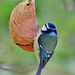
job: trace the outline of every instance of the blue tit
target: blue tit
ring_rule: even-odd
[[[38,48],[39,52],[39,56],[40,62],[36,75],[41,75],[41,72],[42,70],[45,66],[53,54],[56,46],[57,44],[57,39],[58,41],[57,35],[57,31],[55,25],[49,22],[48,23],[44,23],[46,24],[41,28],[41,33],[38,38],[37,40],[38,42],[39,50]],[[35,41],[36,41],[36,40],[35,39]],[[36,44],[36,46],[37,46],[37,45]]]

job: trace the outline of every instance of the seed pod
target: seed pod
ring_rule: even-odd
[[[15,7],[11,14],[10,18],[9,27],[10,33],[16,45],[23,49],[24,50],[32,52],[34,52],[33,45],[34,42],[33,39],[35,36],[37,32],[36,18],[35,7],[35,1],[33,0],[26,0],[16,6],[16,9]]]

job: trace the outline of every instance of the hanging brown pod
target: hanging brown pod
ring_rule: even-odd
[[[35,1],[33,0],[26,0],[16,6],[16,9],[15,7],[11,14],[10,18],[9,27],[10,33],[16,45],[23,49],[24,50],[32,52],[34,52],[33,46],[34,40],[33,39],[35,36],[37,32],[36,18],[35,7]]]

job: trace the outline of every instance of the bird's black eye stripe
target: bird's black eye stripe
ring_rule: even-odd
[[[46,25],[45,23],[46,28],[48,29]]]

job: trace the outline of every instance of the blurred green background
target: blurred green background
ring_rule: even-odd
[[[55,24],[57,28],[58,36],[58,43],[54,54],[43,70],[41,75],[75,75],[75,11],[67,11],[64,6],[62,2],[62,0],[37,0],[35,1],[36,7],[36,12],[37,22],[40,26],[40,29],[45,23],[46,22],[51,22]],[[13,41],[10,35],[9,30],[9,23],[10,15],[12,11],[15,7],[15,6],[21,2],[23,1],[21,0],[0,0],[0,64],[4,64],[6,65],[5,68],[13,67],[17,67],[16,71],[17,69],[21,69],[19,70],[23,71],[23,73],[21,72],[17,72],[13,71],[13,72],[10,70],[3,70],[1,66],[0,67],[0,75],[35,75],[37,70],[38,65],[38,61],[35,55],[35,53],[27,52],[16,46]],[[68,2],[70,5],[74,3],[73,2],[72,0],[68,0]]]

